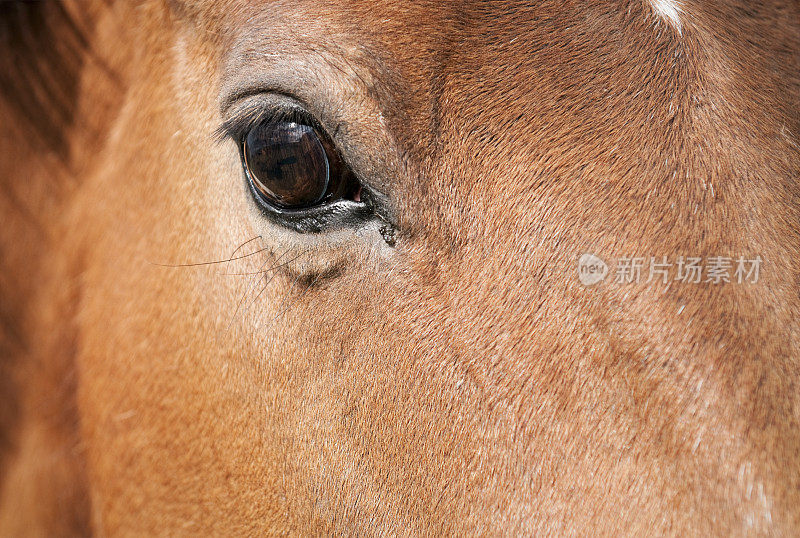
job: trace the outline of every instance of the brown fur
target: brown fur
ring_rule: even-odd
[[[800,5],[796,2],[685,2],[682,35],[657,18],[645,1],[605,2],[176,2],[30,4],[1,24],[4,48],[0,91],[0,262],[0,392],[9,405],[0,410],[0,535],[319,534],[794,535],[800,528],[800,141]],[[253,86],[293,94],[342,127],[337,140],[360,174],[379,184],[392,200],[397,243],[390,248],[375,231],[320,239],[288,235],[263,221],[243,187],[235,146],[214,140],[228,97]],[[760,283],[749,285],[580,285],[575,273],[576,258],[586,251],[608,256],[759,255],[766,261]],[[239,245],[266,251],[225,264],[176,268],[158,265],[224,259]],[[265,278],[223,274],[255,272],[283,257],[285,263]],[[32,47],[25,25],[50,37]]]

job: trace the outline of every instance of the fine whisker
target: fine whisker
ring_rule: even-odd
[[[225,333],[227,333],[237,316],[242,305],[246,298],[254,288],[259,279],[254,275],[250,280],[247,287],[238,301],[233,314],[226,328]],[[270,259],[264,260],[264,262],[254,274],[255,275],[261,275],[267,273],[263,269]],[[288,253],[291,249],[288,249],[277,258],[280,259]]]
[[[257,235],[241,244],[233,251],[227,261],[233,261],[234,257],[238,251],[248,244],[258,239],[260,239],[263,237],[261,235]],[[237,273],[220,273],[223,275],[235,274]],[[246,274],[244,273],[238,273],[241,274]]]
[[[165,264],[153,262],[147,262],[153,265],[163,267],[175,268],[188,267],[204,266],[228,263],[235,260],[244,259],[259,253],[269,250],[269,248],[265,247],[244,255],[215,261],[179,264]]]
[[[277,263],[293,249],[288,249],[275,259],[275,264],[268,269],[263,270],[263,268],[269,260],[266,260],[254,275],[265,275],[271,271],[273,272],[272,276],[267,280],[262,288],[253,300],[248,305],[244,312],[248,311],[257,298],[261,295],[271,281],[277,274],[276,269],[287,265],[301,256],[306,252],[302,252],[290,259],[282,263]],[[259,280],[254,276],[251,282],[237,303],[233,314],[226,328],[225,333],[227,333],[240,312],[242,305]]]
[[[223,273],[219,273],[219,275],[224,276],[249,276],[263,274],[265,270],[257,270],[259,271],[247,272],[237,272]]]
[[[238,252],[245,246],[249,244],[257,239],[261,239],[263,237],[260,235],[258,235],[242,243],[233,251],[228,259],[229,263],[233,258],[236,254]]]
[[[260,291],[256,295],[250,302],[244,312],[249,311],[252,306],[255,302],[267,288],[270,283],[275,277],[278,274],[274,270],[273,273],[265,282]],[[306,252],[302,252],[290,260],[289,260],[279,265],[274,266],[270,270],[276,269],[283,266],[287,265],[301,256]]]

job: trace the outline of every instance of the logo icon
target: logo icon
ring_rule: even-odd
[[[580,282],[585,286],[592,286],[604,280],[608,273],[608,266],[603,260],[594,254],[586,253],[581,256],[578,261],[578,274]]]

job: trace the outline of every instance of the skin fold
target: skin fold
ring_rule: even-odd
[[[0,266],[0,536],[141,535],[345,535],[792,536],[800,529],[800,8],[797,2],[681,1],[680,28],[644,0],[571,2],[331,1],[51,1],[0,6]],[[342,157],[378,200],[379,214],[367,222],[320,233],[288,228],[260,212],[245,184],[237,146],[219,127],[254,103],[277,98],[300,101],[330,134]],[[575,268],[584,252],[609,260],[635,256],[743,256],[765,260],[758,282],[713,285],[651,282],[582,284]]]

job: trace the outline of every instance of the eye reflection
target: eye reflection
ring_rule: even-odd
[[[318,204],[324,200],[330,189],[331,165],[325,143],[313,127],[299,123],[283,121],[285,122],[264,122],[252,128],[245,138],[243,151],[246,168],[254,188],[265,202],[283,208],[303,208]]]

